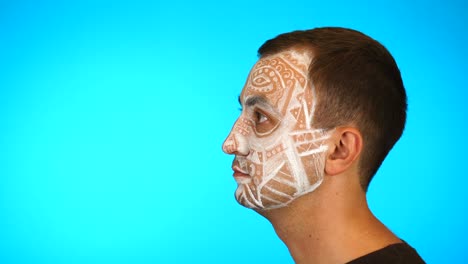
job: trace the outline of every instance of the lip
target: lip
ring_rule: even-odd
[[[236,164],[232,166],[232,169],[234,173],[233,174],[234,177],[249,177],[251,176],[247,173],[249,172],[244,171]]]
[[[234,165],[232,168],[234,172],[233,175],[234,178],[237,183],[237,184],[241,185],[242,184],[249,184],[252,180],[251,176],[247,173],[240,169],[238,166]]]
[[[248,171],[244,171],[241,167],[238,160],[234,160],[233,165],[232,163],[233,176],[236,181],[236,182],[241,183],[246,183],[246,182],[251,180],[251,176],[249,175]]]

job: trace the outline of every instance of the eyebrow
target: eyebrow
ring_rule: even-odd
[[[269,100],[262,96],[256,95],[254,96],[248,97],[245,101],[245,106],[249,108],[255,106],[255,105],[259,105],[265,110],[271,111],[271,112],[277,114],[275,115],[280,115],[280,113],[278,109],[272,105],[270,104]],[[240,97],[240,96],[238,98],[242,108],[243,105]]]
[[[243,105],[240,95],[238,98],[239,104],[241,105],[241,109],[244,105],[245,106],[249,108],[252,107],[256,105],[259,105],[266,110],[266,109],[270,109],[270,111],[278,113],[278,110],[273,106],[269,103],[268,99],[265,98],[265,97],[257,95],[249,97],[245,100],[245,102]]]
[[[251,107],[255,105],[260,105],[267,108],[273,108],[272,106],[265,97],[257,95],[255,95],[250,97],[245,100],[245,103],[244,103],[246,107]],[[238,100],[239,98],[239,103],[242,107],[243,106],[242,101],[239,95]]]
[[[253,97],[249,97],[245,102],[245,105],[248,107],[250,107],[258,104],[263,105],[269,105],[268,100],[265,98],[261,96],[251,96]]]

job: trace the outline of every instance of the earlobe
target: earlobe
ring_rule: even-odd
[[[325,166],[325,173],[332,176],[343,173],[351,167],[358,159],[360,155],[362,148],[362,137],[360,133],[356,128],[348,127],[344,127],[340,128],[337,128],[334,133],[330,139],[330,146],[327,154]]]

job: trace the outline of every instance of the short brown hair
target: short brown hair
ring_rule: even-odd
[[[363,135],[364,145],[359,165],[360,171],[360,182],[363,189],[367,191],[368,185],[388,153],[403,133],[406,119],[407,99],[400,72],[394,59],[385,47],[378,42],[360,32],[349,29],[333,27],[328,27],[282,34],[265,42],[258,50],[260,58],[288,50],[295,49],[306,50],[313,55],[309,70],[309,77],[316,90],[317,104],[315,109],[314,126],[318,128],[329,129],[344,125],[352,124],[356,125]]]

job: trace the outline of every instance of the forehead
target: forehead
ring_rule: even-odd
[[[279,107],[283,98],[284,101],[290,90],[297,89],[302,90],[306,88],[307,84],[308,69],[311,59],[307,54],[293,51],[286,51],[263,58],[262,58],[253,66],[240,97],[242,104],[250,97],[260,97],[266,99],[271,105]]]

